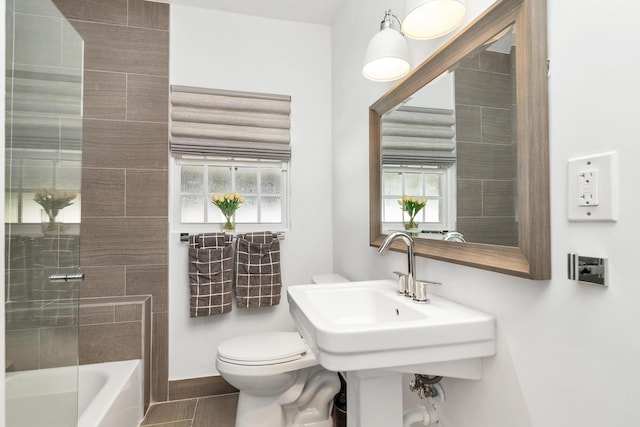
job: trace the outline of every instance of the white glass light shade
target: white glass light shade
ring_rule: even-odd
[[[362,71],[364,76],[370,80],[379,81],[390,81],[398,79],[404,76],[409,72],[410,68],[408,49],[405,38],[398,31],[389,27],[383,29],[374,36],[368,44],[365,56],[365,64]]]
[[[440,37],[450,32],[462,23],[466,15],[466,6],[463,0],[406,0],[406,6],[405,17],[402,23],[402,30],[405,35],[413,39],[424,40]]]

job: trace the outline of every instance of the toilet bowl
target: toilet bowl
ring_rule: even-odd
[[[312,353],[297,332],[267,332],[236,337],[221,343],[217,350],[216,367],[224,379],[239,390],[238,404],[235,427],[332,427],[331,410],[332,399],[340,389],[340,383],[337,374],[326,370],[320,366]]]

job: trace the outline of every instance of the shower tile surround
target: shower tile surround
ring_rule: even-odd
[[[81,251],[81,267],[87,278],[81,287],[81,298],[89,298],[152,295],[151,321],[152,325],[151,362],[145,361],[146,381],[151,381],[151,401],[165,401],[168,397],[168,315],[167,311],[168,263],[167,229],[168,219],[168,139],[169,5],[139,0],[53,0],[85,41],[82,198]],[[103,352],[106,358],[127,357],[139,351],[139,342],[132,338],[131,322],[116,320],[126,318],[133,313],[97,308],[81,313],[80,356],[83,363],[95,360],[100,342],[118,343],[113,350]],[[89,323],[112,316],[115,321],[96,324]]]
[[[143,359],[145,371],[149,370],[151,366],[150,342],[151,336],[151,297],[145,296],[86,298],[80,300],[79,315],[73,315],[72,319],[64,318],[60,321],[60,310],[55,306],[39,308],[28,303],[21,303],[26,310],[10,310],[12,329],[6,332],[6,357],[12,364],[11,369],[16,371],[66,366],[75,364],[79,353],[80,364],[98,363],[134,359]],[[150,403],[150,372],[145,372],[145,408]],[[77,354],[75,350],[76,344],[80,348]],[[79,319],[80,326],[74,321]],[[43,321],[49,325],[43,327]],[[23,315],[22,319],[15,316]]]
[[[147,295],[135,296],[84,298],[80,299],[79,322],[79,350],[80,364],[102,363],[123,360],[142,359],[144,363],[144,409],[148,408],[150,403],[152,357],[151,352],[151,297]]]

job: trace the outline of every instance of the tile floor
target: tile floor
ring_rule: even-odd
[[[238,393],[229,394],[176,401],[155,404],[150,407],[141,425],[145,427],[234,427],[235,423],[235,416],[237,405]]]

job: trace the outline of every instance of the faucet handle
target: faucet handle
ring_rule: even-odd
[[[415,282],[415,295],[413,299],[414,302],[418,303],[427,304],[431,302],[427,297],[427,290],[428,286],[439,286],[443,284],[441,282],[437,282],[417,280]]]
[[[408,285],[407,281],[408,277],[408,274],[396,271],[392,272],[398,276],[398,292],[402,295],[407,295],[408,291]]]

